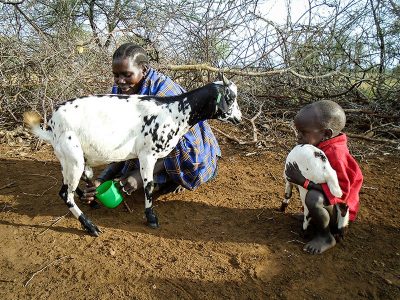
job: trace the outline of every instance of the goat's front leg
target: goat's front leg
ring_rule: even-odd
[[[157,161],[152,154],[145,155],[139,156],[140,167],[140,171],[143,182],[143,186],[145,195],[145,213],[147,221],[147,225],[152,228],[158,228],[159,226],[158,219],[153,209],[153,196],[154,186],[153,177],[154,167]]]
[[[85,183],[90,184],[93,177],[93,171],[91,167],[87,166],[85,166],[84,169],[84,171],[81,177],[81,181],[82,179]],[[79,198],[81,198],[84,196],[84,192],[78,187],[77,186],[76,191],[75,191]]]
[[[284,212],[289,204],[291,196],[292,196],[292,192],[293,184],[287,180],[286,179],[285,188],[285,196],[284,194],[285,199],[282,201],[281,206],[279,210],[279,211]]]

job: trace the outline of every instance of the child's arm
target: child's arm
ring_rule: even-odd
[[[303,176],[296,162],[292,163],[288,163],[286,167],[286,171],[285,174],[287,178],[288,181],[300,186],[303,186],[307,179]],[[321,184],[318,184],[311,181],[309,181],[309,183],[307,187],[308,190],[312,189],[317,190],[324,193],[324,191]]]

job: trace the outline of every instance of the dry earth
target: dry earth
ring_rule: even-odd
[[[33,153],[28,147],[0,145],[0,299],[339,299],[400,299],[400,285],[399,156],[394,154],[364,157],[360,164],[366,179],[361,194],[362,207],[357,221],[351,226],[344,242],[322,255],[313,256],[302,252],[301,223],[295,216],[301,211],[297,193],[286,214],[276,212],[283,195],[284,184],[282,176],[283,164],[286,151],[281,147],[263,149],[241,147],[230,144],[220,137],[223,154],[218,178],[194,191],[160,197],[155,205],[162,227],[156,231],[144,226],[143,202],[130,198],[127,202],[135,209],[131,215],[121,206],[113,210],[103,208],[94,210],[79,203],[84,212],[104,231],[100,237],[94,238],[86,234],[71,215],[63,216],[69,211],[57,195],[61,184],[60,167],[49,146]]]

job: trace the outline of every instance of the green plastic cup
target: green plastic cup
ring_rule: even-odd
[[[97,193],[96,196],[97,198],[105,207],[110,208],[114,208],[118,206],[122,201],[123,197],[121,193],[115,184],[116,183],[112,180],[111,180],[103,182],[100,186],[99,185],[96,189]]]

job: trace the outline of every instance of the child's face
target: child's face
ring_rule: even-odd
[[[140,67],[132,62],[132,60],[128,58],[122,58],[120,59],[113,60],[112,65],[112,70],[114,77],[114,81],[117,86],[121,89],[124,94],[133,94],[137,91],[137,86],[142,79],[144,75],[144,70]]]
[[[330,131],[322,127],[317,120],[316,115],[309,111],[305,112],[300,111],[298,115],[295,118],[294,123],[297,133],[297,144],[310,144],[316,146],[322,141],[327,139],[331,137],[329,135]]]

